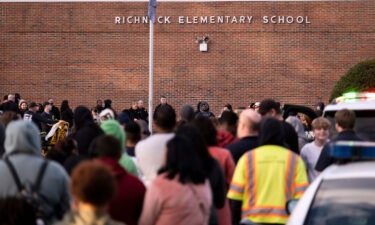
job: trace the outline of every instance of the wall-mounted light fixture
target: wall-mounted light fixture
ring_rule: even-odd
[[[199,43],[199,50],[202,52],[207,52],[208,50],[208,44],[210,41],[209,37],[205,36],[201,37],[197,37],[196,39],[196,43]]]

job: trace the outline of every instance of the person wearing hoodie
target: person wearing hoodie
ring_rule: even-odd
[[[290,124],[295,130],[298,136],[298,142],[299,150],[301,150],[304,145],[308,143],[308,140],[305,134],[304,127],[301,121],[296,117],[298,116],[288,116],[288,118],[284,121]]]
[[[130,173],[136,176],[138,176],[137,168],[130,156],[126,153],[125,149],[126,137],[125,133],[120,124],[115,120],[106,120],[105,122],[101,124],[101,128],[105,134],[111,135],[115,137],[120,143],[122,151],[122,155],[120,159],[119,158],[119,163]]]
[[[215,115],[211,112],[209,108],[209,104],[206,102],[201,102],[199,105],[199,111],[197,115],[195,116],[201,115],[207,117],[215,117]]]
[[[15,179],[12,174],[6,160],[13,166],[21,184],[27,189],[34,185],[38,172],[43,164],[47,163],[45,171],[41,179],[41,185],[38,193],[46,200],[44,207],[48,222],[53,223],[56,219],[61,219],[64,214],[69,208],[70,197],[68,187],[69,178],[64,169],[57,163],[43,159],[40,153],[41,147],[39,132],[38,128],[32,123],[25,121],[19,120],[12,122],[7,126],[5,144],[5,154],[0,162],[0,175],[1,179],[0,186],[0,198],[12,197],[18,195],[20,191],[15,183]]]
[[[122,155],[123,150],[119,141],[114,137],[110,135],[102,135],[95,140],[95,150],[99,158],[98,160],[111,168],[117,182],[117,190],[115,195],[109,204],[109,215],[115,220],[123,222],[129,225],[137,225],[142,210],[144,197],[145,195],[146,189],[142,182],[137,178],[126,171],[118,162]]]
[[[74,132],[69,136],[72,138],[76,140],[78,145],[78,152],[80,156],[87,157],[89,152],[89,148],[92,141],[98,136],[102,134],[103,134],[103,132],[94,121],[92,115],[90,111],[87,107],[83,106],[79,106],[75,109],[74,114]]]

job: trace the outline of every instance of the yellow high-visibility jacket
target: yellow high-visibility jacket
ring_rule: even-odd
[[[300,198],[304,192],[308,185],[308,181],[304,164],[302,160],[298,155],[283,147],[274,145],[266,145],[257,148],[246,153],[240,158],[236,167],[228,194],[229,199],[242,201],[242,218],[246,218],[257,223],[277,223],[286,224],[288,217],[285,208],[286,202],[291,199]]]

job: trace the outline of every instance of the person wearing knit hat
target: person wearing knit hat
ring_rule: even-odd
[[[138,176],[138,174],[136,166],[133,161],[130,157],[124,150],[125,150],[126,136],[124,131],[121,126],[116,120],[111,119],[103,122],[100,126],[104,133],[113,136],[118,140],[119,140],[121,145],[121,149],[123,150],[123,153],[121,158],[119,162],[128,172],[136,176]]]

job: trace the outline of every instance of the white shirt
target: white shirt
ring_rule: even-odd
[[[142,179],[145,185],[147,186],[157,177],[157,173],[164,163],[167,142],[174,137],[174,133],[168,133],[164,134],[155,134],[144,140],[139,142],[135,147],[135,153],[137,161],[137,166],[143,175]]]
[[[305,163],[306,168],[308,171],[308,175],[310,183],[318,176],[319,172],[315,170],[315,166],[317,162],[324,145],[319,147],[319,146],[316,145],[315,142],[311,142],[303,146],[303,147],[300,154],[302,158]]]

